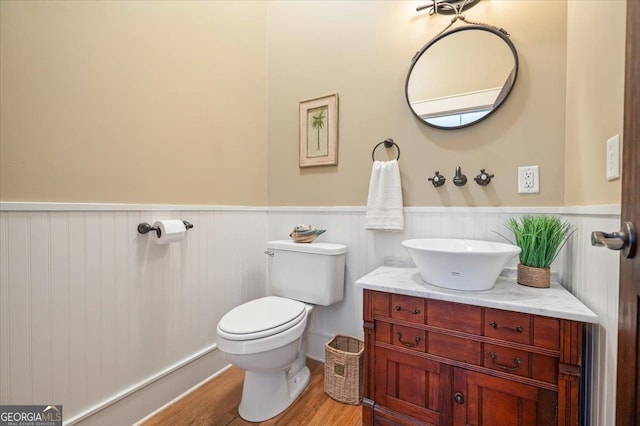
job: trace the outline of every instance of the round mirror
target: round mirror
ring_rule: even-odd
[[[414,57],[406,79],[405,90],[407,101],[413,113],[423,122],[433,127],[444,129],[454,129],[463,128],[482,121],[500,107],[511,91],[518,73],[518,59],[515,47],[506,34],[490,27],[473,25],[456,28],[436,37],[424,46]]]

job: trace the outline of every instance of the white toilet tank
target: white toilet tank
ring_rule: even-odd
[[[267,242],[268,267],[270,294],[297,300],[311,304],[327,306],[342,300],[344,295],[344,274],[346,246],[341,244],[327,243],[296,243],[290,240],[280,240]]]

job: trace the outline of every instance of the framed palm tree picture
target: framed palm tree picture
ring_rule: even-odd
[[[301,101],[299,105],[299,119],[300,123],[299,144],[299,167],[338,165],[338,159],[337,153],[338,147],[338,94],[333,94],[327,96]]]

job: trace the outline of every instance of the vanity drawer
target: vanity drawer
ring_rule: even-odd
[[[530,361],[531,359],[531,378],[551,383],[558,384],[559,358],[538,354],[531,354]]]
[[[429,300],[427,306],[427,324],[435,327],[478,335],[482,333],[482,308],[475,306],[436,300]]]
[[[392,327],[392,333],[391,337],[393,345],[421,352],[425,352],[426,338],[426,331],[410,327],[393,324]]]
[[[481,365],[481,343],[476,341],[431,331],[427,335],[427,352],[434,355],[475,365]]]
[[[392,344],[392,326],[390,323],[383,321],[375,321],[375,341],[390,344]]]
[[[424,324],[425,318],[425,299],[417,297],[395,294],[391,294],[391,302],[390,309],[392,318],[411,322],[415,323]]]
[[[378,320],[380,321],[376,321],[376,328],[375,339],[376,341],[421,352],[425,352],[426,344],[426,331],[418,329],[408,326],[404,326]]]
[[[371,313],[373,317],[389,317],[390,294],[388,293],[376,291],[368,291],[370,295],[371,299]]]
[[[560,346],[560,320],[554,318],[535,316],[534,319],[534,337],[533,346],[554,350],[559,350]]]
[[[485,311],[484,334],[485,336],[510,342],[525,344],[530,344],[531,334],[531,315],[527,314],[486,308]]]
[[[525,377],[530,377],[534,379],[554,384],[558,383],[558,358],[517,349],[509,348],[497,345],[485,344],[484,349],[483,358],[484,366],[491,369]]]
[[[485,344],[484,349],[484,357],[483,355],[484,366],[491,369],[521,376],[528,377],[529,373],[529,353],[526,351],[489,344]]]

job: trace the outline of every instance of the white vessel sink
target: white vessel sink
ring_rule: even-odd
[[[454,239],[412,239],[403,241],[402,245],[406,248],[417,267],[423,281],[429,284],[450,289],[470,291],[487,290],[493,287],[501,271],[512,258],[520,253],[520,248],[510,244],[478,240]]]

